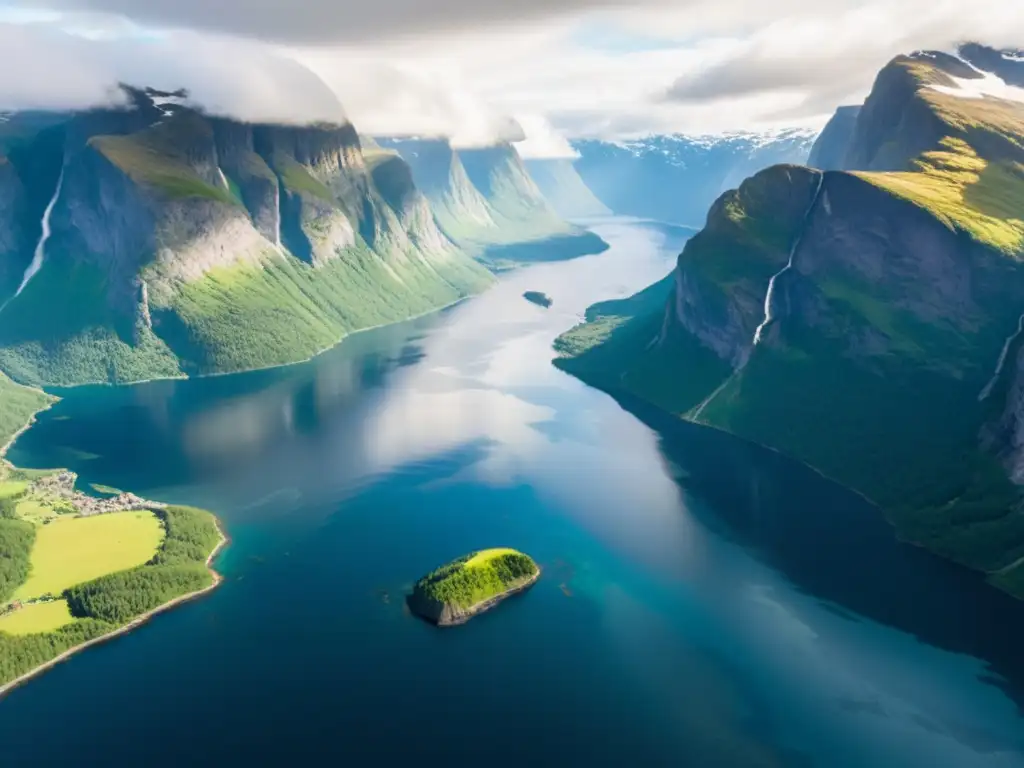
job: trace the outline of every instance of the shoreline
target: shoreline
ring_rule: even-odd
[[[491,283],[478,292],[465,295],[448,303],[405,318],[352,330],[346,333],[332,343],[299,360],[255,367],[190,375],[184,372],[176,376],[166,376],[119,382],[101,381],[81,382],[74,384],[60,384],[46,383],[31,385],[11,379],[21,386],[38,389],[53,397],[59,397],[46,390],[73,390],[86,387],[125,387],[162,382],[212,378],[269,371],[307,364],[336,348],[348,339],[359,334],[417,320],[446,311],[486,293],[492,288],[502,274],[550,262],[540,261],[535,262],[525,261],[506,268],[494,269],[474,259],[481,266],[492,276]],[[600,255],[611,247],[606,243],[607,247],[595,253],[587,253],[561,260],[566,261],[593,255]],[[536,240],[515,241],[509,245],[534,244],[540,242]],[[576,237],[589,233],[597,235],[592,229],[586,227]]]
[[[436,620],[416,610],[410,603],[409,607],[416,616],[439,628],[446,628],[464,625],[474,618],[494,608],[501,603],[528,590],[536,584],[543,572],[542,568],[538,565],[536,573],[524,581],[498,594],[470,606],[447,621],[443,620],[444,612],[449,604],[441,604],[441,614]],[[410,595],[407,599],[408,604],[414,595]]]
[[[94,646],[111,641],[142,626],[154,617],[184,603],[199,599],[208,595],[223,583],[224,577],[212,567],[214,559],[229,544],[229,538],[217,517],[212,515],[221,538],[206,560],[206,566],[213,578],[212,584],[200,590],[177,597],[133,619],[126,624],[108,633],[68,649],[52,659],[34,668],[15,679],[0,686],[0,701],[14,690],[85,650]]]
[[[13,446],[18,439],[33,426],[36,424],[38,415],[49,410],[60,401],[60,398],[50,393],[43,392],[50,398],[50,402],[44,407],[33,413],[27,422],[9,438],[6,444],[0,447],[0,462],[6,461],[6,454]],[[33,389],[27,385],[17,384],[20,386]],[[12,468],[14,465],[8,462]],[[37,388],[39,392],[43,390]]]
[[[731,438],[773,453],[795,462],[827,481],[858,497],[876,509],[884,522],[892,531],[895,540],[905,545],[913,547],[979,578],[987,585],[1018,601],[1024,601],[1024,595],[1006,589],[991,578],[1005,575],[1024,566],[1024,557],[1000,569],[988,571],[973,567],[935,551],[923,543],[904,536],[885,508],[862,491],[838,480],[816,466],[788,454],[779,448],[743,437],[719,426],[688,416],[693,410],[682,413],[673,413],[646,399],[623,389],[603,387],[565,369],[556,363],[561,356],[557,354],[552,360],[552,365],[563,373],[576,379],[585,385],[608,395],[624,410],[652,429],[657,429],[649,420],[639,414],[629,405],[629,401],[642,403],[645,407],[657,410],[662,416],[680,421],[693,426],[711,430],[727,435]]]
[[[82,382],[74,384],[59,384],[45,383],[37,385],[31,385],[16,381],[19,386],[37,389],[59,401],[60,397],[47,390],[69,391],[90,387],[105,387],[110,388],[139,386],[147,384],[196,380],[242,375],[284,369],[309,363],[337,348],[347,340],[359,334],[421,319],[449,310],[486,292],[489,288],[479,293],[465,296],[449,303],[403,319],[362,328],[346,333],[334,342],[302,359],[294,361],[228,371],[220,371],[190,375],[183,373],[177,376],[168,376],[118,382],[102,381]]]

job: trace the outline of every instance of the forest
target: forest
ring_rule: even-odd
[[[76,621],[50,632],[18,636],[0,632],[0,684],[10,681],[76,646],[107,634],[148,612],[177,598],[203,589],[213,584],[213,575],[205,562],[222,538],[213,515],[203,510],[178,506],[158,511],[166,530],[166,535],[156,555],[146,565],[106,576],[69,588],[63,594]],[[0,585],[0,599],[8,598],[27,577],[34,527],[28,522],[0,517]]]
[[[503,592],[520,580],[536,573],[538,569],[533,560],[524,554],[512,551],[506,551],[495,556],[487,557],[481,560],[479,555],[465,557],[448,564],[427,575],[416,584],[415,591],[427,598],[442,603],[449,603],[465,607],[473,605]]]

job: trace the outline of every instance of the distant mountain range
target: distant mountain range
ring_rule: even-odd
[[[602,204],[617,214],[635,216],[691,226],[703,225],[709,207],[717,197],[757,171],[777,163],[806,163],[818,131],[803,129],[789,129],[767,133],[733,133],[709,136],[657,135],[635,140],[618,142],[583,140],[572,143],[581,156],[574,163],[575,171]]]
[[[879,503],[902,537],[985,573],[1000,587],[1024,598],[1024,232],[1024,90],[1024,56],[968,44],[955,53],[921,52],[895,58],[880,72],[863,107],[841,109],[815,145],[811,165],[779,164],[755,174],[714,201],[702,231],[688,241],[672,276],[630,299],[592,306],[587,323],[559,339],[562,367],[601,387],[643,398],[670,413],[727,431],[794,456]],[[662,205],[690,211],[690,203],[670,187],[651,188],[650,195],[663,194]],[[583,162],[580,175],[600,194]]]

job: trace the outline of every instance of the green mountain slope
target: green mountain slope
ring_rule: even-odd
[[[446,139],[379,139],[380,145],[398,152],[410,164],[416,184],[428,198],[439,225],[448,237],[482,261],[493,266],[504,266],[511,263],[568,258],[600,252],[608,247],[597,235],[567,222],[554,210],[535,184],[514,147],[510,144],[454,150]]]
[[[1015,332],[1024,308],[1024,243],[1021,239],[1024,129],[1024,104],[949,94],[933,87],[954,85],[972,69],[960,60],[924,55],[898,59],[883,71],[858,119],[846,157],[867,158],[868,168],[893,168],[849,173],[776,166],[753,177],[715,203],[704,230],[685,246],[664,303],[635,300],[612,309],[614,328],[602,334],[607,318],[595,317],[560,340],[561,367],[603,387],[637,394],[669,411],[786,452],[879,503],[903,537],[986,573],[1003,588],[1024,596],[1024,516],[1020,494],[1024,369]]]
[[[491,276],[438,231],[428,205],[401,159],[391,155],[385,164],[367,162],[353,127],[247,125],[205,116],[184,107],[146,115],[153,105],[138,93],[139,108],[123,113],[91,113],[72,117],[65,129],[67,140],[57,147],[64,179],[50,221],[52,228],[41,270],[0,315],[0,368],[23,382],[66,385],[233,371],[299,361],[327,348],[352,331],[423,314],[487,287]]]

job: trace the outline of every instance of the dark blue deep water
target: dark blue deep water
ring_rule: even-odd
[[[212,596],[159,617],[128,636],[88,651],[0,699],[0,765],[106,766],[483,764],[576,766],[1024,766],[1024,608],[959,569],[896,541],[876,509],[801,466],[722,434],[686,425],[586,387],[551,367],[551,343],[592,301],[627,294],[668,273],[679,247],[661,228],[614,221],[596,228],[614,247],[602,256],[539,265],[505,276],[494,291],[431,318],[360,334],[307,365],[229,377],[74,390],[18,442],[10,458],[23,466],[71,466],[83,479],[218,512],[233,540],[216,564],[227,580]],[[437,630],[407,615],[402,598],[416,577],[457,555],[489,546],[513,546],[534,555],[546,572],[534,590],[457,630]],[[542,290],[555,300],[549,311],[524,301],[523,290]]]

